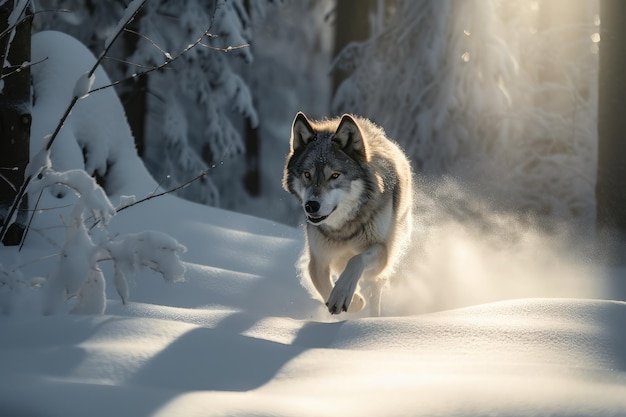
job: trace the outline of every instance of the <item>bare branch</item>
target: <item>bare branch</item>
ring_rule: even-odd
[[[29,6],[30,6],[30,2],[26,2],[23,7],[19,14],[19,18],[16,21],[14,25],[10,26],[1,33],[0,34],[0,38],[5,36],[11,32],[27,19],[31,16],[26,13]],[[8,50],[10,42],[7,42],[7,50]]]
[[[177,191],[187,187],[194,182],[203,178],[213,169],[217,167],[218,164],[222,164],[226,156],[230,151],[230,146],[224,153],[220,159],[219,163],[215,163],[201,171],[199,174],[189,180],[170,189],[159,193],[153,192],[142,199],[138,200],[116,209],[116,214],[124,210],[149,200],[169,194]],[[90,230],[94,228],[101,220],[97,220],[90,228]],[[162,182],[157,185],[160,186]]]
[[[166,59],[171,60],[172,58],[169,52],[166,51],[160,47],[151,39],[145,35],[139,33],[133,30],[126,28],[125,29],[126,32],[134,34],[148,41],[149,42],[164,55]]]
[[[2,179],[14,192],[18,190],[17,189],[11,181],[5,176],[1,173],[0,174],[0,179]]]
[[[106,56],[104,59],[125,64],[130,66],[139,67],[137,68],[151,69],[152,67],[153,66],[144,65],[137,63],[113,57]],[[96,90],[92,90],[92,92],[94,91],[98,91]]]
[[[41,63],[47,60],[48,59],[47,57],[35,62],[22,63],[21,65],[17,65],[4,67],[10,69],[14,69],[10,72],[1,74],[0,79],[2,79],[11,75],[15,73],[17,73],[26,68],[28,68]]]
[[[25,229],[21,239],[19,247],[18,252],[21,252],[22,249],[32,222],[34,218],[34,215],[31,215]],[[38,196],[37,200],[35,204],[35,210],[37,209],[43,193],[43,190],[41,190]]]
[[[26,20],[31,16],[23,16],[13,25],[7,28],[3,31],[0,34],[0,38],[4,37],[5,36]],[[49,9],[44,10],[40,10],[32,12],[33,17],[38,14],[50,12],[63,12],[72,13],[72,11],[67,9]]]
[[[172,59],[167,59],[161,64],[143,71],[135,73],[130,76],[126,78],[115,81],[108,85],[102,86],[89,91],[89,94],[108,88],[112,87],[121,83],[135,78],[142,75],[150,73],[154,71],[160,70],[164,68],[168,65],[174,62],[178,59],[184,55],[190,50],[197,46],[202,44],[202,40],[206,37],[215,36],[210,34],[208,28],[200,37],[190,44],[180,52],[176,55],[172,57],[168,52],[167,54]],[[158,50],[162,50],[162,49],[157,46]]]
[[[249,44],[245,44],[237,46],[229,46],[225,48],[217,47],[202,43],[199,43],[199,46],[205,47],[205,48],[223,52],[228,52],[248,47],[250,46]]]
[[[119,37],[124,29],[137,15],[143,7],[147,0],[143,0],[141,3],[128,19],[120,28],[110,39],[106,44],[104,50],[103,50],[91,69],[88,73],[88,77],[91,77],[98,67],[112,46]]]

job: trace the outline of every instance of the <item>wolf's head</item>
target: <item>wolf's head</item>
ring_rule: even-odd
[[[367,147],[356,119],[349,115],[345,115],[340,118],[318,122],[311,121],[300,111],[293,121],[290,144],[291,150],[287,158],[283,180],[283,187],[299,199],[309,222],[314,225],[324,224],[332,228],[340,228],[342,224],[354,217],[366,197],[364,191],[364,178],[366,174],[364,167],[368,160]]]

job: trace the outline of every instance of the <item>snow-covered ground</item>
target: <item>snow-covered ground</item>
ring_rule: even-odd
[[[300,231],[250,217],[200,206],[165,196],[116,215],[111,229],[129,232],[149,227],[169,233],[189,248],[183,256],[187,270],[184,282],[166,284],[154,272],[141,273],[131,285],[129,304],[122,305],[115,291],[109,291],[107,312],[102,316],[43,316],[21,314],[0,318],[0,414],[10,416],[316,416],[329,414],[347,416],[385,416],[582,415],[606,416],[626,414],[626,303],[582,298],[529,298],[489,303],[427,314],[376,318],[331,317],[298,282],[294,265],[302,244]]]
[[[1,292],[2,297],[14,297],[12,315],[0,316],[0,416],[57,416],[61,417],[160,416],[482,416],[613,416],[626,414],[626,303],[608,300],[607,270],[591,262],[580,262],[569,242],[545,237],[495,217],[490,218],[502,234],[465,226],[461,223],[432,223],[404,273],[405,280],[383,296],[383,318],[352,315],[331,316],[299,281],[295,265],[303,244],[301,230],[255,218],[189,203],[167,194],[119,212],[111,219],[107,237],[115,239],[131,233],[150,230],[167,233],[188,249],[180,255],[186,269],[184,281],[166,284],[156,272],[142,270],[129,280],[129,302],[123,305],[111,282],[112,266],[100,261],[107,287],[107,303],[104,315],[42,315],[37,301],[46,286]],[[52,161],[54,169],[72,169],[83,163],[80,146],[93,152],[94,169],[104,166],[111,173],[110,196],[115,205],[122,194],[136,193],[138,199],[155,188],[135,154],[119,151],[121,144],[108,146],[82,122],[102,123],[114,130],[116,141],[130,140],[127,126],[116,127],[110,119],[118,110],[103,91],[83,99],[71,116]],[[46,275],[63,241],[68,210],[63,204],[76,202],[72,192],[63,197],[56,187],[52,195],[46,191],[23,250],[0,248],[0,262],[6,269],[20,269],[26,279]],[[62,91],[72,92],[72,84],[86,69],[76,68],[75,73],[46,71],[62,61],[51,56],[39,69],[33,131],[42,135],[54,127],[55,114],[37,118],[47,100],[57,104]],[[48,33],[33,53],[55,54]],[[80,51],[66,43],[65,50],[79,67]],[[46,73],[49,77],[49,93],[38,83]],[[620,269],[609,273],[625,276]],[[96,86],[103,76],[96,73]]]

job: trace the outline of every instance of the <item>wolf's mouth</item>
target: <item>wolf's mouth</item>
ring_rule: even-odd
[[[328,215],[326,216],[315,217],[313,216],[307,216],[308,221],[313,224],[317,224],[321,222],[327,218],[328,216]]]
[[[316,225],[322,222],[326,219],[335,211],[337,207],[335,206],[327,215],[321,216],[315,216],[307,214],[307,220],[311,223]]]

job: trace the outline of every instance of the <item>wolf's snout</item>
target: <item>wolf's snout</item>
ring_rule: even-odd
[[[316,201],[311,200],[306,202],[304,207],[306,212],[310,214],[313,214],[318,212],[320,208],[320,203]]]

